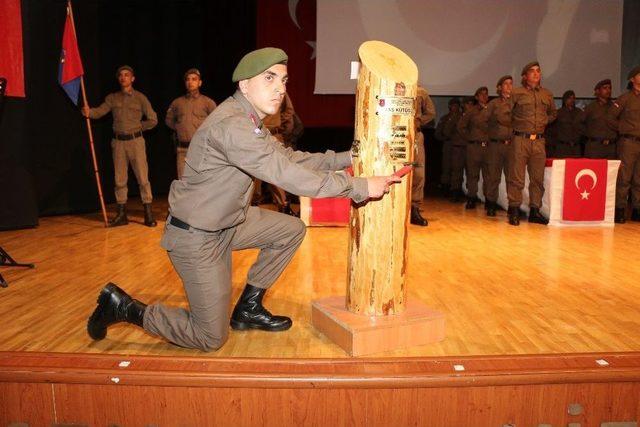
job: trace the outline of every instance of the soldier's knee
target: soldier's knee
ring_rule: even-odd
[[[219,336],[214,336],[206,334],[199,339],[197,343],[199,349],[205,352],[210,352],[215,351],[221,348],[226,342],[228,338],[228,333],[223,334],[225,335]]]
[[[292,224],[292,228],[295,235],[299,237],[300,240],[302,240],[306,234],[307,229],[306,226],[303,221],[298,218],[294,218],[295,220]]]

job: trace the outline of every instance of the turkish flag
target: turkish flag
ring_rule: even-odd
[[[7,79],[6,96],[21,97],[25,97],[25,88],[24,75],[22,25],[21,3],[20,0],[0,0],[0,77],[4,77]]]
[[[607,171],[608,163],[606,159],[566,159],[565,168],[565,175],[563,199],[563,220],[572,221],[604,221],[605,213],[607,178]]]

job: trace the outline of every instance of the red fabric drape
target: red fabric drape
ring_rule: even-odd
[[[25,97],[22,31],[22,24],[21,5],[20,0],[0,0],[0,77],[7,77],[7,83],[6,96]]]

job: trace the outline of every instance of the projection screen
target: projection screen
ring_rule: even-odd
[[[514,84],[519,84],[521,67],[537,58],[543,71],[543,85],[559,97],[566,89],[573,89],[578,97],[592,97],[595,82],[610,77],[615,94],[620,86],[621,41],[623,0],[351,0],[317,0],[317,50],[315,94],[354,94],[355,82],[349,78],[351,62],[357,60],[357,48],[365,40],[380,40],[393,44],[406,52],[418,65],[421,83],[434,95],[471,95],[478,86],[487,86],[495,94],[495,83],[501,75],[510,74],[514,76]]]

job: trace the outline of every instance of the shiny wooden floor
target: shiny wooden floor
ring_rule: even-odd
[[[507,225],[504,211],[495,218],[486,218],[481,206],[474,212],[440,199],[425,199],[424,208],[430,227],[410,226],[408,295],[446,314],[446,339],[440,343],[379,354],[374,356],[455,356],[640,351],[640,223],[629,223],[611,228],[559,229],[524,223],[518,228]],[[271,357],[300,358],[349,357],[310,325],[310,301],[316,298],[345,293],[348,236],[346,228],[310,228],[303,244],[289,268],[268,293],[264,303],[272,312],[290,315],[295,323],[290,331],[277,333],[231,331],[228,343],[219,352],[207,353],[175,347],[131,325],[114,325],[105,340],[93,343],[86,334],[86,320],[94,307],[99,290],[107,281],[114,281],[140,300],[188,307],[181,284],[164,251],[159,246],[163,222],[154,230],[141,225],[141,208],[133,212],[134,223],[122,228],[104,229],[99,215],[63,216],[42,218],[37,229],[0,232],[0,245],[19,262],[34,262],[36,269],[3,268],[0,272],[10,284],[0,292],[0,351],[26,351],[137,354],[223,357]],[[247,271],[258,253],[254,250],[234,253],[234,301],[241,291]],[[162,204],[156,204],[157,217],[164,217]]]

